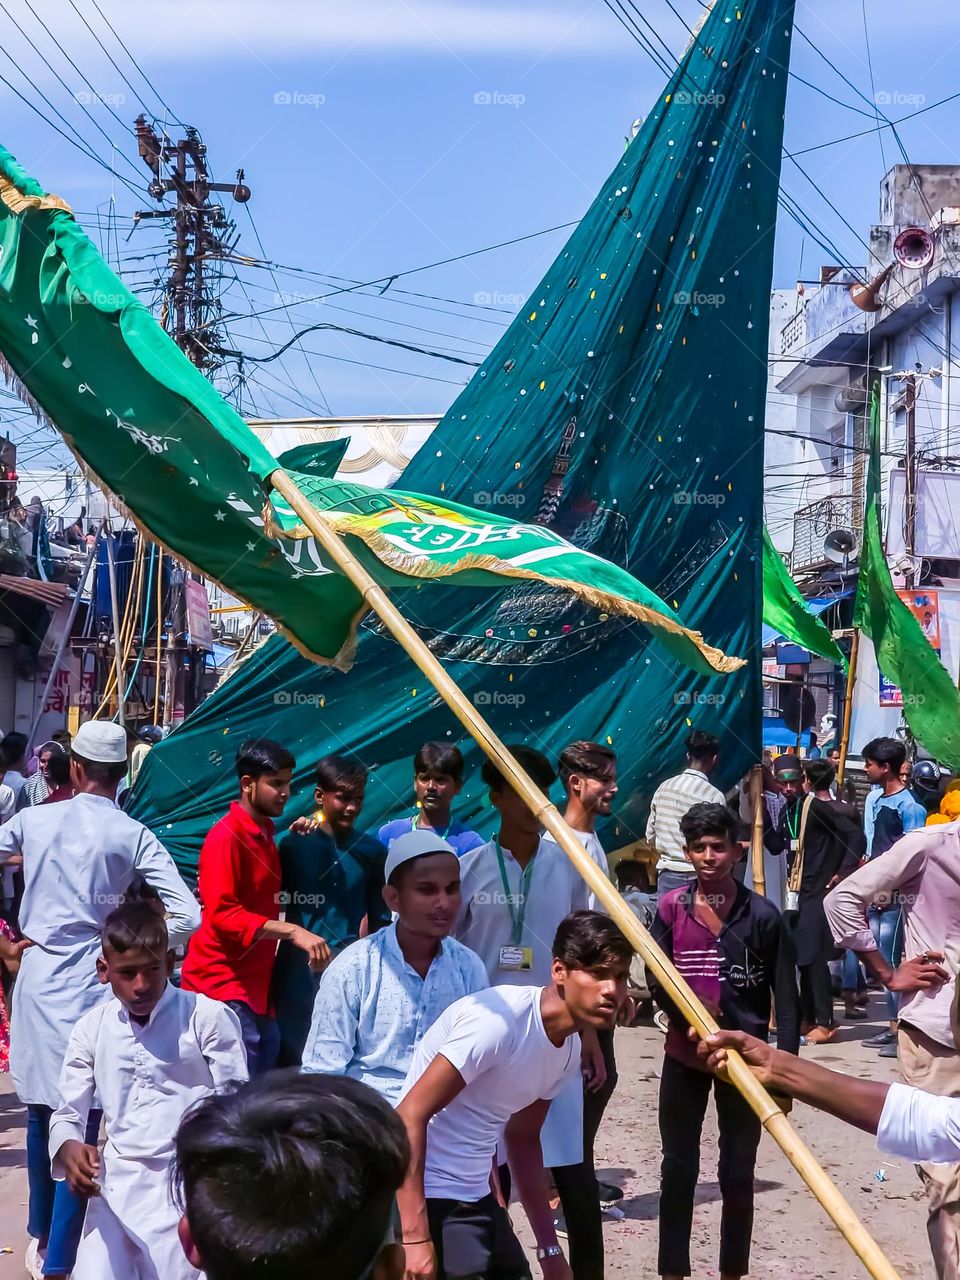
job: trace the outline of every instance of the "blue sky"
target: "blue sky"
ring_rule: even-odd
[[[203,0],[157,0],[150,6],[107,0],[4,0],[0,15],[0,74],[52,119],[44,94],[94,151],[141,191],[138,195],[59,136],[0,82],[4,143],[43,184],[68,200],[126,278],[150,300],[164,240],[157,224],[144,224],[127,239],[134,209],[151,207],[132,135],[122,130],[145,105],[162,118],[165,110],[105,25],[98,5],[176,116],[201,128],[215,178],[228,181],[241,165],[254,195],[247,209],[232,205],[244,253],[260,256],[250,211],[268,257],[286,266],[366,282],[578,219],[621,152],[632,121],[646,113],[665,79],[601,0]],[[290,337],[292,328],[324,320],[480,361],[565,239],[556,232],[401,280],[383,296],[370,290],[305,302],[332,282],[243,266],[225,296],[230,311],[249,312],[296,300],[290,311],[231,323],[229,344],[263,356]],[[859,98],[802,38],[795,38],[792,70],[824,92],[791,81],[785,143],[797,152],[871,126],[872,101],[895,120],[955,92],[960,6],[931,0],[914,14],[893,0],[864,0],[873,69],[871,88],[861,0],[806,0],[798,6],[798,26],[867,98]],[[281,414],[443,411],[470,374],[471,368],[342,334],[319,332],[304,340],[312,358],[295,352],[250,377],[241,404],[247,413]],[[901,158],[888,130],[802,155],[810,181],[786,162],[783,185],[851,262],[863,262],[866,250],[824,198],[862,235],[876,215],[878,183],[886,166]],[[903,123],[899,134],[912,161],[959,164],[960,99]],[[825,254],[781,215],[774,284],[787,285],[814,274]],[[676,55],[688,37],[666,0],[641,0],[640,9]],[[82,13],[131,83],[126,83],[80,19]],[[676,0],[682,16],[693,22],[701,7],[692,0]],[[57,71],[46,67],[14,25],[15,18]],[[25,430],[21,417],[0,408],[2,425]]]

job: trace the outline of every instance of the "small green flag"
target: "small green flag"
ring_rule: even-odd
[[[960,692],[921,629],[919,622],[894,589],[884,552],[880,516],[880,409],[879,384],[873,386],[870,410],[870,453],[866,491],[863,538],[853,624],[873,641],[879,670],[902,690],[903,714],[914,737],[937,759],[955,769],[960,767]]]
[[[0,358],[22,396],[56,427],[79,458],[153,539],[274,620],[306,656],[344,668],[352,661],[356,627],[367,608],[355,587],[332,565],[267,483],[280,464],[105,264],[62,200],[46,192],[0,147]],[[409,586],[412,578],[502,589],[522,577],[571,591],[599,609],[633,618],[653,629],[676,659],[704,673],[733,671],[744,664],[705,643],[699,633],[686,628],[668,605],[623,569],[566,542],[554,532],[411,494],[381,492],[322,478],[332,459],[308,450],[303,463],[314,472],[287,471],[320,512],[343,534],[380,584]]]
[[[789,640],[814,653],[846,668],[847,660],[823,621],[810,612],[805,599],[787,570],[767,531],[764,526],[762,575],[763,583],[763,622],[772,627]]]

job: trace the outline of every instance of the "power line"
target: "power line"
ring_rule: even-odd
[[[394,281],[425,271],[452,264],[486,253],[577,226],[580,220],[576,220],[539,231],[519,236],[507,241],[457,255],[421,266],[394,273],[389,276],[382,276],[356,285],[339,288],[323,294],[319,294],[298,300],[302,303],[321,301],[328,297],[354,292],[359,288],[368,288],[381,284],[385,286],[382,292],[386,293]],[[278,310],[284,310],[284,305],[266,309],[260,314],[265,315]]]
[[[138,62],[102,10],[97,0],[91,0],[97,12],[137,70],[141,77],[164,108],[170,118],[177,124],[184,128],[184,122],[174,113],[172,109],[143,70]]]

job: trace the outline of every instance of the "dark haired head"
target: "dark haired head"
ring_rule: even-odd
[[[104,954],[110,952],[120,955],[135,951],[145,950],[155,956],[165,956],[169,948],[168,933],[162,910],[158,910],[156,902],[147,896],[127,898],[134,886],[130,885],[123,903],[111,912],[104,923],[101,937]]]
[[[688,758],[692,761],[704,761],[716,758],[719,752],[719,741],[713,734],[700,730],[693,730],[688,736],[686,744],[686,751]]]
[[[22,760],[25,754],[28,741],[27,735],[17,731],[12,731],[4,736],[0,742],[0,760],[7,769],[11,768]]]
[[[724,805],[717,803],[701,802],[692,806],[679,821],[680,830],[686,846],[706,836],[727,838],[733,843],[738,842],[738,817]]]
[[[330,754],[320,759],[316,766],[316,786],[323,791],[333,790],[340,786],[360,786],[366,783],[368,772],[366,767],[358,757],[347,754]]]
[[[232,1094],[208,1097],[185,1115],[176,1137],[175,1171],[188,1234],[197,1254],[189,1260],[202,1268],[208,1280],[301,1280],[321,1268],[326,1280],[356,1280],[374,1263],[391,1226],[395,1195],[407,1171],[409,1147],[404,1126],[389,1103],[368,1087],[350,1078],[282,1071],[262,1076]]]
[[[615,873],[618,888],[621,892],[625,889],[636,888],[646,891],[650,889],[650,876],[646,864],[636,859],[623,858],[616,864]]]
[[[236,769],[238,778],[248,777],[255,779],[268,775],[274,775],[286,769],[294,770],[296,761],[292,753],[276,741],[265,738],[252,738],[243,742],[238,750],[236,760]]]
[[[556,774],[548,759],[543,753],[522,744],[508,747],[509,752],[542,791],[547,792],[556,780]],[[481,778],[490,791],[498,793],[510,784],[498,768],[491,760],[485,759],[481,769]]]
[[[888,764],[893,773],[899,773],[906,759],[906,749],[904,744],[896,739],[889,737],[878,737],[867,743],[862,750],[862,756],[864,760],[871,760],[879,764]]]
[[[423,744],[414,757],[413,765],[415,774],[422,774],[430,772],[445,774],[460,782],[462,778],[464,767],[464,758],[458,747],[440,742],[431,741]]]
[[[553,942],[552,955],[568,969],[594,970],[619,963],[630,964],[634,953],[632,945],[610,917],[597,911],[581,910],[570,914],[559,923]]]
[[[829,790],[836,778],[836,770],[833,764],[827,759],[804,760],[803,768],[810,785],[814,791],[820,791]]]
[[[70,754],[58,746],[55,751],[50,752],[46,766],[46,776],[51,790],[67,785],[70,780]]]
[[[593,742],[580,740],[570,744],[561,753],[558,762],[560,778],[565,788],[571,776],[577,774],[593,778],[603,778],[609,776],[616,763],[616,753],[609,747]]]
[[[117,785],[126,775],[128,765],[126,761],[106,762],[90,760],[73,751],[70,759],[83,773],[86,780],[104,788],[109,788]]]

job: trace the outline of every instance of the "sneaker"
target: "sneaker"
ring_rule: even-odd
[[[658,1009],[653,1018],[653,1022],[655,1027],[664,1034],[667,1034],[669,1027],[669,1022],[666,1012]]]
[[[564,1215],[561,1208],[554,1211],[554,1224],[555,1232],[558,1238],[567,1239],[568,1233]]]
[[[38,1238],[31,1238],[28,1245],[25,1256],[25,1269],[31,1280],[43,1280],[43,1259],[40,1255]]]
[[[864,1008],[852,1005],[845,1008],[844,1013],[844,1018],[848,1020],[867,1020],[869,1016],[868,1012]]]
[[[866,1047],[878,1049],[892,1045],[895,1045],[897,1038],[896,1034],[888,1029],[886,1029],[878,1034],[863,1040],[862,1044]]]
[[[597,1180],[598,1198],[602,1205],[607,1205],[617,1201],[623,1199],[624,1193],[623,1188],[609,1183]]]
[[[898,1049],[895,1039],[890,1043],[879,1048],[878,1053],[878,1057],[885,1058],[891,1058],[896,1059],[898,1056]]]
[[[616,1221],[623,1220],[626,1216],[624,1211],[616,1204],[607,1204],[601,1206],[601,1215],[603,1219]]]

